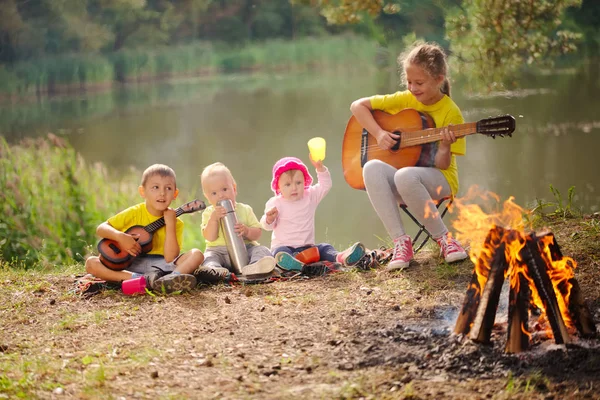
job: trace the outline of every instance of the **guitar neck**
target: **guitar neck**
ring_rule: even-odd
[[[165,225],[165,222],[164,217],[161,217],[152,223],[144,227],[144,228],[148,233],[152,233],[161,228]],[[175,210],[176,216],[177,217],[178,217],[184,213],[184,209],[180,207]]]
[[[447,127],[443,127],[441,128],[432,128],[418,131],[402,132],[400,142],[400,148],[402,148],[424,144],[439,141],[441,141],[440,132]],[[451,130],[457,138],[463,137],[472,134],[477,133],[477,123],[475,122],[454,125],[450,128]]]

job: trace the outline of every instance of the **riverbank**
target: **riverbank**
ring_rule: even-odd
[[[236,73],[266,73],[289,72],[334,67],[347,64],[375,64],[378,47],[376,43],[363,37],[351,35],[341,35],[322,38],[302,38],[291,41],[275,40],[250,44],[240,48],[219,47],[207,42],[169,47],[125,50],[111,54],[78,54],[50,57],[34,61],[17,63],[11,66],[0,66],[0,103],[15,103],[31,101],[51,96],[103,92],[122,85],[136,85]]]
[[[491,346],[484,346],[450,335],[473,269],[472,261],[449,265],[439,260],[436,247],[427,246],[407,271],[391,273],[379,269],[366,272],[351,271],[318,278],[274,282],[270,284],[202,287],[185,295],[127,297],[116,291],[106,291],[87,300],[70,293],[75,276],[84,272],[81,264],[46,273],[5,268],[0,270],[0,372],[0,392],[10,398],[157,398],[232,399],[331,398],[424,399],[428,398],[473,399],[596,399],[600,368],[600,345],[598,340],[578,340],[567,348],[554,345],[552,339],[537,343],[532,350],[516,355],[504,354],[506,334],[499,322],[493,332]],[[595,320],[600,320],[600,215],[571,218],[538,217],[535,228],[547,227],[554,233],[564,255],[574,258],[578,265],[574,273]]]

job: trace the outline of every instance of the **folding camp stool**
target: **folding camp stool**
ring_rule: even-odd
[[[400,204],[400,208],[412,219],[419,228],[419,230],[415,236],[412,240],[413,250],[415,254],[426,244],[429,239],[432,239],[430,232],[410,213],[405,204]],[[438,200],[435,203],[437,209],[442,211],[441,214],[441,218],[444,217],[453,201],[453,197],[449,196]],[[417,244],[419,239],[422,234],[426,235],[419,244]]]

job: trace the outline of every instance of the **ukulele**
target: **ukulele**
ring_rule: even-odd
[[[133,262],[134,257],[120,248],[118,242],[114,240],[104,238],[100,240],[97,246],[99,253],[99,258],[103,265],[112,270],[119,271],[126,269]],[[164,216],[146,226],[136,225],[132,226],[124,232],[128,234],[138,236],[136,238],[142,249],[142,254],[148,253],[152,248],[152,243],[153,233],[165,225]],[[200,210],[204,210],[206,206],[204,202],[196,199],[181,206],[175,210],[177,217],[186,213],[192,213]]]
[[[379,110],[372,110],[373,117],[380,127],[389,132],[400,134],[400,138],[394,146],[387,150],[381,149],[377,144],[377,140],[361,126],[353,115],[347,123],[342,146],[342,165],[345,179],[352,188],[359,189],[365,189],[362,170],[367,161],[374,159],[380,160],[398,169],[407,166],[414,166],[418,164],[424,144],[440,141],[440,134],[443,128],[436,128],[433,120],[428,114],[409,108],[392,115]],[[454,125],[450,128],[457,138],[477,133],[493,137],[506,135],[511,136],[515,129],[515,118],[511,115],[503,115],[497,117],[487,118],[476,122]]]

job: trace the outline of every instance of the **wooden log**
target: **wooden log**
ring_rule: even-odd
[[[563,297],[565,297],[568,305],[568,310],[573,323],[581,336],[585,338],[591,338],[597,336],[597,331],[593,317],[588,306],[583,297],[578,281],[573,277],[567,281],[558,285],[558,288]],[[536,235],[539,239],[543,235],[552,238],[547,242],[550,252],[551,258],[553,262],[562,261],[563,255],[554,235],[549,232],[543,232]]]
[[[463,305],[457,319],[454,330],[454,334],[468,334],[471,328],[479,304],[481,291],[479,284],[478,276],[476,272],[473,272],[463,303]]]
[[[530,294],[529,283],[526,277],[519,273],[516,286],[511,284],[509,296],[508,325],[507,332],[507,338],[505,350],[506,353],[518,353],[529,349],[530,340],[530,336],[527,329],[529,320],[529,313],[528,313],[530,298]]]
[[[499,299],[504,281],[504,276],[508,266],[505,256],[505,244],[501,243],[496,249],[491,266],[490,272],[483,291],[481,297],[469,336],[473,340],[477,342],[486,344],[490,342],[491,333],[495,320]]]
[[[575,278],[572,278],[569,282],[571,286],[569,301],[569,312],[576,328],[581,336],[585,338],[589,338],[596,337],[597,333],[596,326],[589,308],[583,297],[580,286]]]
[[[526,263],[529,275],[532,279],[535,287],[541,299],[555,339],[555,343],[560,344],[566,344],[570,343],[570,338],[559,308],[558,303],[554,289],[547,271],[548,267],[545,260],[540,251],[538,243],[538,239],[534,232],[527,237],[526,243],[520,253],[522,260]]]
[[[483,286],[480,280],[486,281],[489,274],[489,269],[498,253],[497,249],[505,232],[503,228],[494,226],[488,233],[484,242],[484,245],[475,266],[475,270],[470,281],[461,310],[457,318],[454,331],[455,334],[463,334],[465,335],[469,333],[473,324],[480,302]]]

